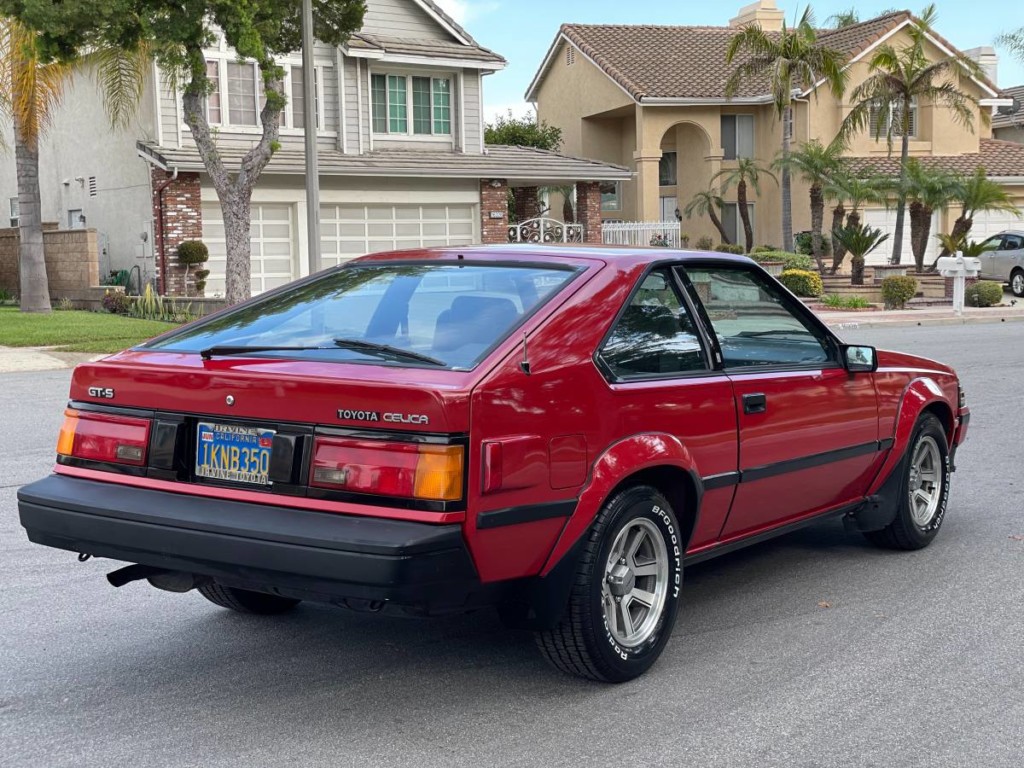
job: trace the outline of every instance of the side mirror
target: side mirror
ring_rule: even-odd
[[[843,358],[846,369],[851,372],[874,372],[877,368],[877,357],[876,350],[873,346],[855,345],[844,345],[843,350]]]

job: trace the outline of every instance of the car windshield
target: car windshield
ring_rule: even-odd
[[[201,353],[206,357],[238,354],[421,367],[471,368],[537,308],[575,276],[577,270],[557,265],[524,265],[436,262],[428,263],[370,263],[349,265],[198,323],[143,347],[150,349]]]

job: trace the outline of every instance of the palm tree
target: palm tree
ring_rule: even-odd
[[[794,86],[806,91],[814,89],[822,80],[837,99],[845,92],[847,76],[843,54],[819,43],[812,9],[808,6],[795,26],[791,28],[784,23],[781,32],[768,34],[757,24],[746,25],[730,39],[725,60],[730,65],[741,58],[726,84],[726,95],[732,97],[746,80],[761,82],[767,78],[775,112],[783,126],[781,155],[784,161],[789,156],[791,137],[786,128],[790,123]],[[787,251],[793,250],[791,181],[788,168],[784,167],[781,174],[783,247]]]
[[[723,178],[723,193],[735,185],[737,192],[737,208],[744,229],[746,253],[753,249],[753,232],[748,209],[747,197],[748,183],[759,195],[760,191],[760,180],[762,175],[767,176],[778,183],[774,174],[755,160],[751,158],[738,158],[735,167],[723,169],[712,177],[712,181]]]
[[[894,137],[901,137],[901,154],[895,228],[891,263],[898,264],[901,256],[906,203],[905,191],[910,138],[913,131],[912,112],[916,103],[925,101],[935,107],[945,107],[956,121],[973,131],[973,111],[978,105],[977,98],[959,89],[957,76],[961,70],[975,77],[981,72],[974,61],[956,52],[931,62],[925,50],[927,36],[936,18],[935,6],[930,4],[908,28],[910,42],[898,49],[889,44],[879,45],[869,62],[871,73],[850,95],[854,105],[840,127],[840,136],[845,140],[868,128],[878,138],[885,137],[891,154]]]
[[[1008,48],[1015,57],[1024,62],[1024,27],[1012,31],[1001,34],[996,38],[995,44]]]
[[[847,10],[835,13],[826,20],[826,27],[832,29],[840,29],[858,24],[860,21],[859,15],[855,7],[852,7]]]
[[[944,250],[951,254],[959,252],[965,257],[971,257],[976,258],[981,256],[988,251],[994,249],[995,245],[987,241],[967,241],[966,238],[956,239],[950,234],[940,234],[936,236],[942,245]]]
[[[954,200],[961,205],[961,214],[955,221],[950,235],[954,242],[961,242],[966,239],[972,228],[974,215],[980,212],[996,211],[1012,213],[1019,217],[1020,211],[1004,188],[998,184],[989,180],[984,167],[979,167],[972,176],[957,179]],[[950,255],[953,251],[944,246],[938,258]],[[930,266],[934,270],[937,261]]]
[[[791,152],[787,158],[779,157],[774,165],[793,171],[804,181],[809,184],[812,240],[812,253],[818,265],[819,272],[824,273],[823,249],[823,239],[822,235],[825,203],[825,188],[835,176],[841,172],[843,165],[842,154],[844,150],[842,143],[834,141],[825,147],[819,140],[815,139],[805,143]]]
[[[134,115],[143,92],[148,57],[144,51],[98,49],[76,62],[48,62],[42,57],[36,34],[14,19],[0,19],[0,112],[13,123],[19,208],[19,229],[20,309],[26,312],[47,312],[51,310],[42,236],[39,179],[39,140],[52,122],[61,103],[65,88],[77,69],[92,69],[113,129],[126,126]]]
[[[731,244],[732,240],[726,232],[715,210],[723,207],[723,199],[716,191],[710,189],[696,193],[684,209],[684,213],[688,219],[695,215],[702,216],[707,215],[719,233],[724,244]]]
[[[923,165],[917,158],[910,158],[907,169],[907,187],[903,192],[909,202],[910,230],[911,244],[917,272],[921,274],[924,270],[924,257],[930,235],[932,215],[934,210],[944,208],[955,199],[958,188],[958,180],[953,174],[939,167]]]
[[[853,172],[844,162],[837,173],[833,175],[825,189],[825,196],[829,199],[837,201],[834,209],[831,229],[832,241],[833,261],[830,272],[835,275],[841,266],[846,254],[845,248],[834,235],[836,231],[843,228],[845,216],[847,227],[860,227],[860,209],[864,204],[882,202],[885,198],[880,177],[871,175],[863,176]],[[848,202],[850,206],[849,210],[845,207]]]
[[[876,248],[889,237],[888,233],[883,234],[880,229],[873,228],[868,225],[846,226],[834,232],[835,236],[851,255],[852,274],[850,282],[854,285],[863,285],[865,260],[866,255]]]

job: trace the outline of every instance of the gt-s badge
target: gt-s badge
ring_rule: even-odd
[[[89,396],[91,397],[107,399],[113,399],[115,396],[115,392],[113,388],[97,387],[89,387],[87,391]]]

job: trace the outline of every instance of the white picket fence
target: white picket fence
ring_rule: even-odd
[[[607,244],[637,246],[660,245],[664,240],[670,248],[681,248],[681,222],[624,222],[608,223],[602,223],[603,242]]]

